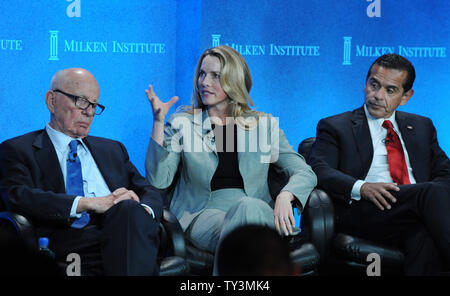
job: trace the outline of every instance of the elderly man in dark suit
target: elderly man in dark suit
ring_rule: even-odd
[[[399,105],[404,105],[413,95],[412,87],[415,77],[415,69],[409,61],[395,53],[379,57],[370,68],[366,79],[364,105],[358,109],[320,120],[317,127],[317,135],[310,157],[310,163],[318,178],[318,183],[335,201],[338,230],[382,243],[398,247],[404,250],[406,258],[404,268],[406,274],[412,275],[434,274],[450,266],[450,161],[438,143],[435,127],[429,118],[396,110]]]
[[[158,273],[157,256],[159,223],[162,213],[162,200],[160,194],[139,173],[130,161],[125,147],[119,142],[88,135],[95,114],[100,114],[104,108],[99,102],[99,86],[93,75],[85,69],[73,68],[57,72],[52,79],[50,89],[46,94],[45,100],[50,113],[50,121],[44,129],[32,132],[3,142],[0,146],[0,193],[8,209],[28,216],[36,226],[37,235],[49,237],[51,249],[55,252],[58,260],[64,261],[69,253],[78,253],[81,258],[81,273],[88,275],[104,274],[109,275],[153,275]]]

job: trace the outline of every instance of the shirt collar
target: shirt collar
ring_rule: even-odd
[[[382,123],[386,120],[392,121],[390,122],[394,124],[396,123],[395,120],[396,110],[394,110],[394,111],[389,118],[376,118],[369,113],[367,109],[366,104],[364,104],[364,109],[368,122],[372,122],[376,123],[377,126],[382,126]]]
[[[48,122],[46,126],[46,131],[50,138],[56,150],[57,150],[61,153],[65,153],[69,148],[69,142],[75,139],[63,133],[52,128]],[[82,147],[86,150],[88,150],[83,141],[82,138],[76,138],[82,145]]]

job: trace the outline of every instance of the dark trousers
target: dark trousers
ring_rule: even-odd
[[[156,263],[159,244],[159,226],[155,219],[138,203],[132,200],[126,200],[120,202],[101,215],[91,214],[91,221],[87,226],[81,229],[68,228],[54,231],[50,234],[50,248],[54,251],[59,262],[66,262],[67,254],[76,253],[81,256],[81,275],[158,275],[160,266]]]
[[[404,272],[408,275],[432,275],[443,270],[447,270],[450,266],[450,187],[447,183],[431,182],[427,182],[409,185],[400,185],[400,192],[391,192],[397,199],[397,203],[391,203],[392,209],[379,210],[372,202],[362,199],[351,204],[350,208],[336,207],[337,221],[337,231],[350,234],[376,242],[397,247],[403,250],[405,254]]]

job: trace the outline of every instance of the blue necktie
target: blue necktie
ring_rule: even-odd
[[[67,162],[66,192],[68,194],[78,196],[84,196],[82,172],[80,160],[77,154],[77,147],[79,143],[77,140],[72,140],[69,144],[70,149]],[[88,212],[82,212],[81,217],[74,221],[71,226],[74,228],[82,228],[88,224],[90,219]]]

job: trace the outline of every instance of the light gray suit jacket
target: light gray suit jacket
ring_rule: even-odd
[[[210,120],[207,111],[190,114],[185,112],[173,114],[166,123],[165,130],[164,148],[151,138],[148,147],[146,159],[146,177],[152,185],[160,189],[165,189],[171,185],[179,168],[180,172],[170,203],[170,210],[175,214],[184,230],[188,227],[190,223],[205,207],[211,195],[210,183],[218,165],[218,157]],[[281,190],[291,192],[300,202],[304,206],[311,192],[317,184],[317,178],[311,168],[300,155],[293,150],[274,117],[270,115],[263,115],[259,120],[255,128],[248,130],[238,126],[237,131],[237,139],[239,170],[242,176],[246,195],[264,200],[273,207],[273,201],[269,191],[268,177],[269,165],[273,165],[276,172],[285,175],[288,182]]]

